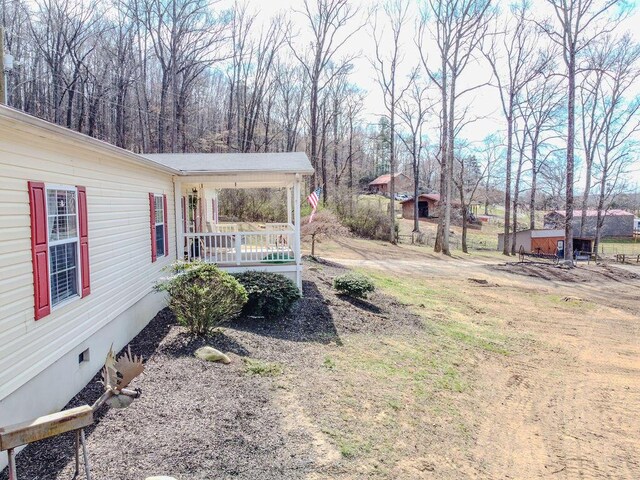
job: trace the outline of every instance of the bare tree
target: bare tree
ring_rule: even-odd
[[[227,125],[228,133],[227,146],[244,153],[256,148],[256,133],[262,112],[264,100],[269,100],[269,83],[271,79],[271,73],[279,51],[286,42],[289,34],[289,26],[281,16],[276,16],[260,29],[255,25],[257,14],[248,12],[245,4],[234,9],[234,18],[231,31],[233,48],[229,90],[229,99]],[[231,138],[235,136],[235,144],[231,143]],[[256,35],[250,35],[256,30],[260,32]],[[268,144],[268,138],[262,144]],[[266,128],[268,122],[263,122]]]
[[[538,175],[548,155],[541,157],[545,145],[552,147],[551,142],[558,138],[558,131],[561,124],[561,115],[563,98],[561,94],[561,82],[547,70],[538,77],[525,85],[521,100],[517,105],[524,122],[524,130],[529,142],[530,149],[529,160],[531,164],[531,170],[529,202],[530,229],[536,229],[536,196],[538,192]],[[552,67],[551,63],[548,67]]]
[[[428,0],[422,8],[418,28],[417,42],[422,64],[432,82],[439,90],[441,99],[440,140],[439,158],[440,168],[440,211],[437,235],[434,250],[449,255],[449,236],[451,212],[451,198],[455,143],[457,116],[456,105],[461,96],[486,84],[482,83],[458,90],[458,80],[470,62],[474,60],[474,56],[486,32],[491,15],[491,0],[458,0],[443,2],[436,0]],[[438,49],[438,62],[433,67],[429,64],[427,56],[427,35],[430,31]],[[432,16],[434,25],[429,24]]]
[[[159,62],[162,74],[158,123],[158,151],[176,151],[178,138],[178,121],[184,121],[184,102],[193,83],[203,72],[206,68],[227,55],[219,49],[225,38],[228,22],[227,16],[216,16],[212,10],[212,2],[205,0],[141,0],[145,3],[135,4],[132,12],[143,25],[151,40],[154,52]],[[170,140],[167,148],[167,132]]]
[[[275,68],[274,79],[277,93],[276,108],[282,123],[281,128],[284,136],[283,147],[284,151],[290,152],[296,150],[298,145],[301,130],[304,102],[308,86],[301,66],[297,65],[290,65],[280,60]]]
[[[541,54],[538,50],[539,38],[528,24],[527,20],[530,10],[530,6],[528,0],[522,0],[517,4],[511,7],[511,14],[499,28],[490,36],[490,40],[484,49],[484,54],[491,66],[500,96],[502,110],[507,124],[506,143],[505,201],[504,234],[505,240],[503,248],[503,255],[510,255],[509,245],[511,216],[512,170],[513,141],[514,137],[514,125],[518,100],[522,91],[528,83],[538,76],[548,61],[548,57]]]
[[[485,177],[487,169],[489,164],[487,163],[481,166],[475,155],[469,154],[460,147],[455,155],[456,163],[454,167],[455,174],[453,181],[458,191],[462,221],[462,232],[461,245],[463,253],[468,253],[467,237],[471,203],[475,197],[476,192]]]
[[[640,96],[633,90],[640,76],[640,45],[632,41],[630,36],[626,35],[616,41],[606,38],[602,43],[602,49],[612,55],[606,78],[600,85],[597,110],[603,129],[594,160],[594,168],[598,177],[598,193],[595,249],[597,253],[600,240],[600,235],[608,205],[624,185],[629,166],[635,160],[635,156],[640,152],[635,137],[640,130]]]
[[[310,28],[313,37],[311,47],[305,52],[301,54],[289,39],[291,50],[300,63],[309,80],[309,100],[310,156],[317,175],[318,159],[318,142],[320,130],[321,115],[320,106],[320,96],[335,75],[341,74],[343,70],[348,68],[355,54],[350,54],[339,60],[338,55],[346,43],[361,26],[351,30],[347,30],[347,25],[355,18],[358,11],[346,0],[304,0],[304,7],[301,13],[305,18]],[[332,63],[334,67],[332,75],[327,75],[327,68]],[[311,185],[311,189],[315,189],[317,179],[314,175]],[[324,185],[325,199],[327,185]]]
[[[553,9],[555,16],[555,22],[549,20],[539,24],[551,40],[561,48],[566,70],[567,84],[567,136],[566,159],[566,211],[565,240],[567,247],[564,252],[566,260],[572,260],[573,230],[574,189],[575,152],[575,113],[577,62],[579,55],[594,41],[614,28],[620,15],[612,22],[608,21],[600,22],[613,7],[622,4],[625,0],[545,0]]]
[[[489,215],[489,205],[491,201],[491,191],[496,189],[498,165],[500,161],[500,152],[503,147],[499,138],[495,133],[487,137],[483,140],[483,144],[479,154],[483,160],[482,162],[485,166],[484,185],[484,214]]]
[[[408,131],[408,136],[400,135],[399,137],[408,151],[412,161],[412,169],[414,201],[414,206],[413,217],[414,223],[413,232],[417,233],[420,232],[419,221],[419,200],[420,174],[421,158],[426,147],[427,142],[425,129],[426,125],[426,119],[432,108],[428,96],[428,84],[421,82],[416,73],[410,76],[410,87],[405,96],[400,103],[399,108],[399,115],[401,119]]]
[[[399,103],[408,86],[403,89],[399,86],[398,70],[403,58],[401,52],[403,48],[400,37],[408,21],[408,2],[404,0],[387,0],[382,7],[385,25],[380,27],[378,14],[376,10],[373,31],[375,47],[375,58],[371,60],[375,70],[378,83],[383,93],[384,105],[389,121],[389,172],[390,178],[389,187],[390,205],[389,203],[390,225],[389,242],[396,243],[395,187],[396,161],[396,119]],[[385,28],[388,24],[390,31],[390,36],[385,35]],[[389,52],[383,51],[386,45],[390,45]]]

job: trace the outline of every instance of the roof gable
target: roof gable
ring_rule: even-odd
[[[390,183],[391,175],[389,174],[383,174],[378,177],[368,184],[371,186],[380,185],[385,185],[389,183]],[[396,173],[393,177],[397,179],[402,176],[406,178],[407,179],[411,179],[406,174],[402,173]]]

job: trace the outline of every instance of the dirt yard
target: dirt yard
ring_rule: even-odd
[[[165,311],[131,343],[132,350],[148,358],[146,374],[135,383],[144,395],[126,410],[103,410],[88,439],[95,478],[133,480],[166,473],[180,479],[325,479],[596,478],[640,479],[640,269],[611,266],[585,266],[568,272],[551,266],[505,264],[505,257],[489,254],[444,259],[418,247],[394,247],[384,243],[353,240],[318,245],[318,253],[332,260],[305,264],[305,297],[289,316],[275,323],[252,319],[238,320],[207,341],[189,338]],[[72,475],[71,438],[63,437],[31,446],[19,456],[19,477],[27,479],[64,479]],[[331,279],[345,270],[341,265],[368,273],[379,290],[366,301],[350,301],[334,294]],[[232,365],[209,364],[193,357],[193,351],[206,343],[231,353]],[[94,381],[70,403],[91,403],[101,392]]]
[[[429,297],[433,304],[426,304],[426,318],[439,312],[444,318],[455,319],[471,329],[478,328],[474,335],[482,338],[482,329],[503,339],[507,347],[504,355],[489,355],[474,364],[468,377],[473,386],[472,410],[462,407],[461,416],[470,427],[471,445],[452,462],[453,468],[469,477],[486,478],[532,478],[552,476],[556,478],[640,478],[640,430],[637,419],[640,412],[640,268],[633,266],[603,265],[585,265],[566,271],[551,265],[531,265],[505,264],[504,256],[489,254],[446,259],[426,253],[426,258],[400,246],[405,255],[391,254],[392,259],[384,262],[385,248],[375,246],[363,257],[363,251],[355,240],[355,248],[334,248],[331,256],[344,264],[366,271],[375,277],[385,290],[412,305],[422,307],[421,298]],[[447,474],[416,474],[413,478],[444,478]]]

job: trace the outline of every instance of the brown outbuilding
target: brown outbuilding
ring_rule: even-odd
[[[432,193],[430,194],[422,194],[418,196],[418,218],[424,218],[437,217],[438,213],[438,207],[440,199],[440,195],[436,193]],[[413,219],[414,209],[414,198],[410,198],[401,202],[403,219]]]
[[[385,174],[376,178],[376,179],[369,183],[369,191],[371,192],[389,196],[391,176],[390,174]],[[412,191],[412,181],[410,177],[403,173],[396,173],[394,176],[394,187],[395,193],[402,193]]]

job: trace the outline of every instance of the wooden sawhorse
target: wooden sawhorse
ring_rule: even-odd
[[[15,448],[24,445],[72,431],[75,431],[75,474],[74,478],[78,476],[80,469],[80,447],[82,447],[86,480],[90,480],[90,468],[86,445],[85,428],[93,423],[93,409],[87,405],[36,418],[30,421],[0,428],[0,451],[7,451],[8,458],[9,480],[17,480],[17,476],[15,460]]]

